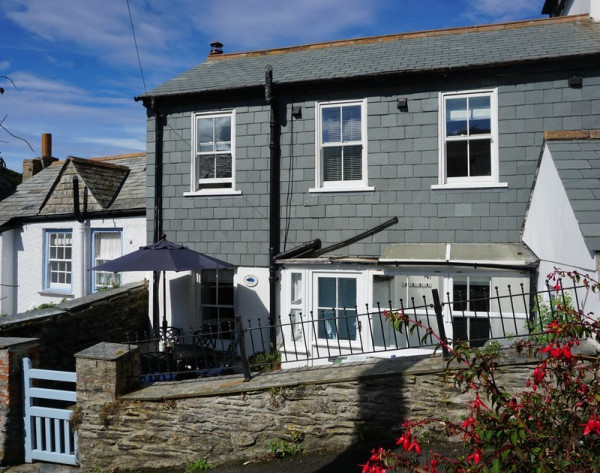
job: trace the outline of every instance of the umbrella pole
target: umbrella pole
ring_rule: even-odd
[[[166,311],[166,306],[167,308],[166,301],[166,275],[164,271],[163,272],[163,328],[165,335],[166,333],[167,324]]]
[[[159,329],[160,321],[160,306],[159,301],[160,279],[160,271],[153,271],[153,288],[152,295],[153,293],[152,316],[152,327],[153,331],[157,331]]]

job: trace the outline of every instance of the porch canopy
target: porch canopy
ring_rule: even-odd
[[[229,263],[195,251],[181,245],[169,242],[164,235],[161,240],[155,243],[141,247],[137,250],[92,268],[92,270],[109,272],[144,271],[163,272],[163,326],[166,326],[166,280],[164,276],[164,271],[179,271],[211,269],[223,269],[231,267]],[[157,298],[154,297],[154,314],[153,325],[155,329],[158,324]]]
[[[459,265],[493,267],[534,267],[538,262],[538,257],[524,244],[518,243],[406,243],[389,244],[384,250],[378,261],[384,263],[420,264],[445,265]]]

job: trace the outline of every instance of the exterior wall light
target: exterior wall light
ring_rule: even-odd
[[[408,102],[407,98],[399,98],[397,101],[397,106],[398,110],[403,111],[408,111]]]

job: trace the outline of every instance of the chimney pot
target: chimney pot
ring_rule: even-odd
[[[43,133],[42,135],[41,150],[41,157],[44,158],[52,157],[52,134],[48,133]]]
[[[209,56],[223,54],[223,44],[218,41],[214,41],[210,43],[211,49],[209,55]]]

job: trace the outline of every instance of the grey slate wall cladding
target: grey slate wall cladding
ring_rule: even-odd
[[[380,254],[384,246],[393,242],[518,242],[545,130],[600,128],[600,69],[585,75],[582,89],[569,88],[567,81],[571,71],[471,82],[440,83],[413,87],[404,85],[397,88],[339,91],[334,94],[279,97],[286,116],[281,125],[281,205],[282,251],[312,239],[320,237],[325,247],[381,223],[394,215],[400,219],[398,225],[345,249],[341,253],[356,256]],[[168,110],[164,136],[164,230],[168,238],[238,265],[268,266],[269,108],[259,99],[253,102],[193,104]],[[475,90],[497,86],[499,110],[500,181],[508,184],[507,189],[432,190],[431,186],[438,183],[438,99],[440,91]],[[314,194],[307,191],[315,185],[315,101],[360,98],[368,98],[368,173],[373,192],[359,193]],[[215,197],[184,197],[183,193],[190,190],[191,115],[194,111],[213,110],[236,108],[236,187],[242,192],[241,196]],[[151,117],[148,128],[148,181],[154,183],[154,126]],[[148,229],[151,238],[153,197],[151,188],[148,197]],[[302,105],[302,118],[291,120],[291,105]],[[397,110],[396,100],[401,97],[408,98],[408,111]],[[287,193],[291,188],[291,205],[286,209]]]

